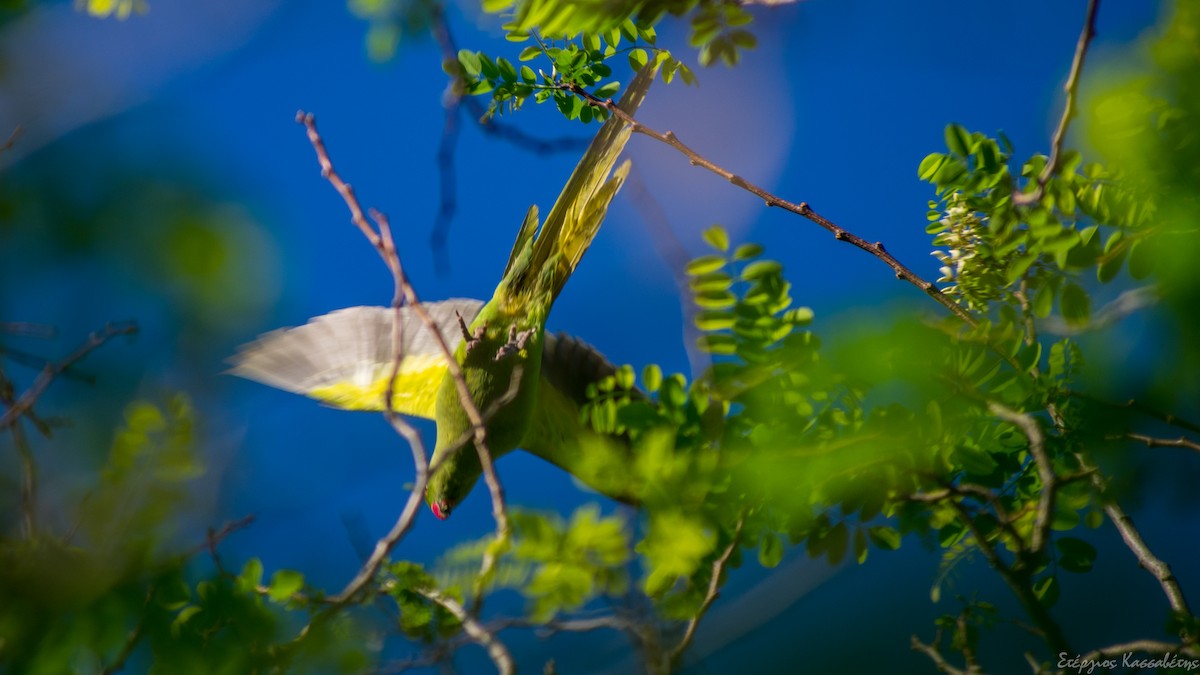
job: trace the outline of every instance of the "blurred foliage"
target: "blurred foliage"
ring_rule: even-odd
[[[433,23],[438,20],[443,5],[437,0],[348,0],[348,6],[351,13],[369,24],[365,42],[368,56],[375,61],[392,60],[402,42],[427,35]]]
[[[120,20],[126,19],[133,14],[143,14],[149,10],[148,0],[76,0],[76,6],[94,17],[101,18],[114,17]]]

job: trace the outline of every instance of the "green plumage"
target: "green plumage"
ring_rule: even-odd
[[[604,123],[577,166],[539,230],[537,206],[530,208],[519,232],[503,276],[492,297],[469,326],[470,339],[464,339],[455,354],[474,403],[485,417],[486,443],[493,458],[522,446],[550,439],[543,427],[548,422],[534,415],[540,403],[578,406],[580,402],[553,392],[538,393],[539,387],[548,385],[541,376],[545,323],[553,303],[598,231],[608,207],[628,173],[628,162],[611,171],[631,132],[625,123],[613,115]],[[453,378],[448,371],[440,385],[436,406],[437,438],[433,461],[441,465],[431,477],[425,499],[442,519],[467,495],[482,471],[469,420]],[[655,76],[655,68],[647,67],[636,76],[618,105],[628,114],[636,111]],[[539,447],[534,452],[554,462],[555,448]],[[576,446],[573,438],[561,442]]]
[[[629,465],[625,442],[596,433],[579,419],[588,385],[614,373],[613,367],[589,346],[566,336],[545,336],[544,329],[551,307],[596,234],[629,169],[628,162],[612,170],[632,130],[614,115],[603,124],[539,228],[537,207],[528,209],[501,279],[488,303],[457,298],[424,306],[453,353],[473,402],[483,416],[488,450],[493,458],[520,447],[561,467],[595,488],[623,499],[612,478]],[[396,311],[381,307],[352,307],[316,317],[303,326],[274,331],[241,348],[233,360],[232,373],[348,410],[393,411],[437,420],[437,438],[432,461],[438,466],[429,481],[425,497],[436,515],[444,519],[472,489],[482,471],[468,415],[438,340],[410,307],[400,308],[400,354],[396,353],[392,337]],[[656,74],[652,65],[637,74],[618,106],[630,115],[638,108]],[[383,398],[391,390],[392,402]]]

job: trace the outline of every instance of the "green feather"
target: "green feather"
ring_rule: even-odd
[[[630,127],[614,114],[604,123],[577,166],[539,229],[537,208],[530,208],[520,229],[503,276],[493,296],[468,328],[472,338],[459,345],[456,356],[473,401],[484,416],[488,450],[494,459],[522,445],[526,438],[544,440],[546,430],[531,426],[540,405],[562,407],[553,392],[537,393],[547,383],[541,376],[544,325],[552,305],[599,230],[610,203],[629,172],[628,161],[614,172],[613,168],[631,133]],[[448,372],[439,387],[436,409],[438,432],[433,461],[440,465],[430,478],[426,498],[439,516],[446,517],[469,492],[482,472],[478,451],[471,436],[471,426],[453,378]],[[640,105],[657,71],[650,65],[637,74],[618,105],[625,112],[632,115]],[[555,449],[539,442],[540,455],[554,461]],[[513,335],[526,336],[525,349],[515,349]],[[540,425],[546,424],[545,414],[536,417]],[[563,443],[563,451],[578,445]]]

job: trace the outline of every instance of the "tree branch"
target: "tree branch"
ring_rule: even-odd
[[[1171,439],[1157,438],[1131,432],[1125,434],[1124,438],[1145,443],[1147,447],[1177,447],[1190,449],[1200,451],[1200,443],[1182,436],[1176,439]]]
[[[939,628],[935,634],[934,640],[928,644],[921,642],[916,635],[911,635],[911,648],[926,655],[933,663],[939,672],[949,675],[967,675],[968,671],[959,668],[949,663],[941,653],[938,647],[942,638],[942,630]]]
[[[1013,193],[1013,203],[1019,205],[1028,205],[1038,201],[1045,195],[1045,186],[1059,169],[1061,160],[1062,148],[1069,125],[1077,111],[1077,93],[1079,77],[1091,42],[1095,35],[1095,26],[1099,0],[1088,0],[1083,28],[1078,39],[1069,75],[1064,87],[1066,98],[1063,113],[1051,140],[1051,152],[1047,162],[1037,179],[1035,189],[1028,193]]]
[[[834,235],[835,239],[849,243],[871,254],[892,268],[897,278],[907,281],[923,291],[969,326],[975,327],[978,322],[969,312],[943,293],[931,282],[925,280],[905,266],[887,250],[881,242],[872,243],[848,231],[816,212],[805,202],[796,203],[786,200],[708,160],[678,139],[672,131],[660,132],[641,123],[619,108],[612,99],[600,99],[576,84],[563,82],[558,88],[575,94],[591,105],[602,108],[629,124],[633,132],[645,135],[669,146],[686,156],[691,164],[705,169],[723,178],[732,184],[763,199],[767,207],[778,207],[808,219]]]
[[[583,150],[590,143],[587,138],[569,137],[543,139],[526,133],[515,127],[501,123],[488,113],[475,97],[464,95],[464,83],[461,77],[453,75],[443,101],[445,112],[442,135],[437,155],[440,186],[439,208],[430,236],[430,241],[438,270],[443,273],[449,270],[448,239],[450,226],[457,211],[457,187],[455,165],[455,152],[459,135],[458,118],[465,108],[466,112],[484,134],[509,142],[514,146],[540,155]],[[458,47],[452,35],[444,5],[437,1],[430,9],[432,35],[439,45],[444,63],[457,64]]]
[[[1048,542],[1057,491],[1059,486],[1058,478],[1045,447],[1044,435],[1036,419],[1029,415],[1011,409],[995,401],[988,401],[988,408],[993,414],[1019,428],[1027,438],[1029,451],[1033,457],[1042,485],[1035,517],[1028,553],[1035,556],[1042,554]]]
[[[677,666],[682,656],[693,640],[699,624],[713,603],[718,597],[721,583],[720,579],[728,562],[730,557],[740,544],[740,535],[746,519],[746,514],[744,510],[739,516],[729,543],[725,549],[712,564],[712,571],[707,592],[700,606],[690,620],[681,639],[669,655],[669,663],[672,668]]]
[[[443,607],[461,622],[464,632],[485,649],[501,675],[511,675],[516,672],[512,657],[507,648],[491,631],[476,620],[462,605],[452,598],[434,589],[413,589],[418,593]]]
[[[32,385],[12,404],[0,419],[0,430],[14,423],[19,416],[26,414],[56,377],[111,339],[119,335],[129,335],[137,332],[136,324],[129,322],[106,325],[103,329],[92,333],[82,345],[61,361],[47,364]]]
[[[334,168],[322,138],[317,131],[314,117],[301,111],[296,115],[297,122],[305,126],[309,140],[316,153],[323,177],[328,180],[345,202],[354,223],[377,251],[392,274],[395,287],[392,306],[396,313],[392,335],[395,342],[399,328],[399,307],[404,303],[416,314],[433,337],[447,363],[448,369],[471,427],[484,478],[492,498],[493,514],[499,538],[508,537],[509,530],[503,489],[498,479],[487,443],[487,433],[482,416],[469,390],[461,368],[441,331],[420,301],[412,285],[404,273],[387,218],[380,212],[372,211],[371,215],[378,227],[378,232],[368,223],[363,210],[351,186],[343,180]],[[392,388],[401,355],[397,349],[393,364],[393,380],[387,388],[385,406],[389,423],[411,444],[417,469],[417,482],[400,517],[387,536],[379,540],[371,557],[347,587],[337,597],[340,603],[344,603],[358,593],[374,575],[390,551],[409,529],[418,510],[428,476],[427,455],[416,431],[393,411]]]

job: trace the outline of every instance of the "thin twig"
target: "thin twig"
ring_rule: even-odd
[[[1045,447],[1044,435],[1036,419],[1030,415],[1013,410],[995,401],[988,401],[988,407],[992,414],[1018,427],[1027,438],[1029,452],[1033,457],[1042,485],[1036,512],[1028,553],[1038,557],[1042,554],[1049,540],[1049,535],[1058,487],[1058,478]]]
[[[1200,433],[1200,424],[1179,417],[1171,413],[1164,412],[1134,399],[1129,399],[1124,402],[1116,402],[1105,400],[1087,393],[1071,390],[1063,392],[1071,397],[1077,398],[1112,408],[1124,408],[1165,423],[1191,432]]]
[[[190,558],[201,550],[207,550],[219,573],[226,574],[217,550],[219,544],[232,533],[249,527],[256,518],[252,513],[237,520],[227,522],[219,529],[208,527],[205,542],[201,545],[194,547],[185,553],[185,557]]]
[[[669,662],[672,667],[677,665],[685,652],[692,642],[700,622],[719,595],[721,583],[721,577],[731,556],[740,544],[741,532],[745,522],[746,514],[744,509],[737,520],[729,543],[722,553],[713,561],[709,585],[703,601],[689,621],[684,633],[679,642],[669,653]]]
[[[511,675],[516,671],[511,655],[505,645],[495,637],[492,631],[485,627],[475,618],[456,600],[433,589],[413,589],[418,593],[443,607],[460,621],[464,631],[476,642],[485,649],[501,675]]]
[[[55,337],[56,333],[56,329],[52,326],[44,324],[25,322],[0,322],[0,333],[43,339],[51,339]]]
[[[416,469],[416,475],[413,488],[400,515],[389,532],[377,541],[371,555],[341,592],[332,598],[333,602],[340,605],[348,602],[359,594],[365,586],[373,580],[389,554],[410,529],[420,508],[428,478],[428,465],[427,454],[420,436],[413,427],[394,412],[389,411],[386,415],[387,420],[400,435],[409,443]]]
[[[1013,202],[1018,205],[1034,204],[1044,196],[1046,184],[1060,168],[1062,149],[1070,122],[1077,113],[1077,92],[1079,79],[1090,44],[1096,33],[1095,28],[1099,0],[1088,0],[1083,29],[1078,38],[1069,75],[1064,87],[1066,98],[1063,113],[1051,140],[1051,152],[1046,164],[1036,181],[1036,189],[1027,193],[1014,193]]]
[[[501,123],[492,116],[474,96],[464,96],[465,83],[461,76],[453,75],[444,97],[445,114],[437,158],[440,186],[439,209],[429,238],[438,271],[444,273],[449,270],[448,240],[450,227],[457,210],[457,187],[455,167],[455,152],[459,135],[459,115],[465,111],[483,133],[501,139],[521,149],[540,155],[583,150],[590,143],[587,138],[571,137],[544,139],[528,134],[513,126]],[[453,38],[444,5],[434,2],[431,8],[431,31],[440,48],[443,62],[457,63],[458,46]]]
[[[911,648],[915,651],[923,653],[931,660],[939,672],[945,673],[947,675],[966,675],[966,671],[950,664],[941,653],[938,647],[942,638],[942,630],[939,628],[935,634],[935,640],[928,644],[921,642],[915,635],[911,636]]]
[[[447,363],[448,370],[471,426],[485,481],[489,488],[498,538],[508,537],[509,530],[503,490],[498,478],[487,442],[487,433],[482,416],[471,394],[462,371],[445,337],[417,296],[414,288],[404,273],[386,215],[372,210],[371,215],[379,227],[378,232],[368,223],[363,210],[351,186],[343,180],[334,168],[324,143],[317,130],[314,117],[301,111],[295,119],[306,127],[308,138],[316,153],[322,174],[342,197],[350,212],[352,221],[377,251],[391,272],[395,283],[394,307],[398,307],[402,300],[419,318],[433,337]],[[391,549],[404,536],[416,515],[428,476],[420,470],[428,467],[423,445],[415,445],[413,451],[418,470],[418,481],[400,517],[387,536],[378,542],[374,553],[352,581],[337,597],[342,604],[359,592],[374,575]],[[393,413],[387,416],[394,428],[410,442],[419,436],[407,423]],[[391,395],[386,407],[391,408]]]
[[[14,128],[6,142],[0,148],[0,153],[6,152],[12,148],[23,131],[23,127],[17,124]]]
[[[1141,567],[1147,570],[1159,583],[1171,607],[1175,612],[1185,616],[1193,616],[1181,586],[1168,564],[1156,556],[1147,545],[1128,513],[1117,503],[1106,495],[1107,485],[1103,476],[1097,471],[1091,475],[1092,484],[1100,494],[1103,501],[1103,510],[1114,525],[1128,548],[1133,552]],[[1077,453],[1076,457],[1085,470],[1095,468],[1084,455]]]
[[[1124,438],[1145,443],[1147,447],[1177,447],[1190,449],[1200,451],[1200,443],[1182,436],[1176,439],[1171,439],[1157,438],[1131,432],[1124,435]]]
[[[147,590],[141,614],[137,623],[127,636],[121,650],[113,662],[104,667],[100,671],[100,675],[112,675],[121,671],[143,637],[147,618],[148,618],[146,610],[152,601],[156,586],[152,585]]]
[[[618,107],[612,99],[600,99],[578,85],[571,83],[561,83],[556,88],[575,94],[593,106],[602,108],[629,124],[633,132],[645,135],[669,146],[686,156],[692,165],[701,167],[725,179],[735,186],[762,198],[768,207],[778,207],[808,219],[834,235],[835,239],[849,243],[869,253],[882,261],[892,269],[897,277],[914,285],[947,309],[968,325],[974,327],[979,323],[969,312],[946,295],[931,282],[924,280],[889,253],[881,242],[870,242],[841,227],[813,210],[806,202],[795,203],[784,199],[703,157],[684,143],[672,131],[660,132],[639,122]]]
[[[109,340],[119,335],[130,335],[137,331],[136,324],[130,323],[109,324],[99,331],[93,332],[81,346],[61,361],[47,364],[34,382],[8,409],[0,419],[0,429],[6,428],[20,416],[29,410],[55,378]]]

